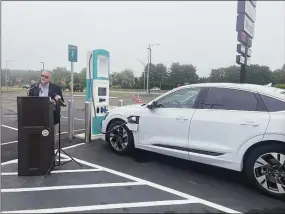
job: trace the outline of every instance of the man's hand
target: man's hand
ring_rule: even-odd
[[[29,96],[30,90],[30,88],[28,88],[27,91],[27,96]]]
[[[55,100],[54,100],[50,98],[50,103],[54,105],[56,105],[56,104]]]

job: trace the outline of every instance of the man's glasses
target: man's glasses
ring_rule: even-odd
[[[49,76],[43,75],[40,76],[43,77],[47,79],[49,78]]]

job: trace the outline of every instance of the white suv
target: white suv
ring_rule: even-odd
[[[102,123],[102,131],[117,130],[117,134],[110,132],[105,135],[107,141],[115,152],[122,154],[130,152],[135,148],[146,150],[211,165],[244,172],[250,181],[261,190],[269,195],[281,197],[285,197],[285,90],[272,87],[247,84],[219,83],[207,83],[182,86],[162,95],[146,105],[133,105],[121,107],[111,110],[106,116]],[[127,124],[122,126],[130,117],[132,118]]]

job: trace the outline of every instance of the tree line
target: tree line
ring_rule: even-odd
[[[162,64],[151,64],[150,67],[149,82],[150,88],[159,88],[162,90],[168,90],[181,85],[190,84],[212,82],[223,82],[240,83],[240,66],[233,65],[231,66],[212,69],[208,77],[199,76],[197,73],[196,67],[191,64],[186,64],[174,63],[168,68]],[[267,66],[254,64],[247,67],[246,78],[246,83],[256,84],[263,85],[271,83],[280,87],[285,87],[281,85],[285,83],[285,63],[282,68],[273,71]],[[110,76],[110,83],[112,87],[127,88],[135,88],[140,89],[146,87],[146,83],[147,75],[148,66],[146,66],[140,77],[135,77],[134,72],[128,69],[117,73],[112,73]]]
[[[231,66],[212,69],[208,77],[198,76],[196,66],[190,64],[181,64],[177,62],[173,63],[168,69],[164,64],[150,64],[149,83],[150,88],[158,88],[162,90],[168,90],[181,85],[190,84],[212,82],[224,82],[239,83],[240,79],[240,66],[234,65]],[[284,87],[285,83],[285,64],[279,69],[273,71],[267,66],[255,64],[247,67],[246,78],[246,83],[263,85],[271,83],[280,87]],[[146,88],[146,83],[148,66],[147,65],[139,77],[135,76],[134,72],[130,69],[126,69],[120,72],[115,72],[110,74],[110,87],[114,88],[131,89],[141,89]],[[41,71],[34,71],[8,70],[8,84],[11,86],[29,84],[39,81]],[[63,67],[58,67],[52,70],[53,74],[53,82],[65,88],[70,85],[71,77],[71,72]],[[79,72],[74,72],[74,84],[79,84],[85,86],[86,78],[86,68],[84,68]],[[2,70],[1,77],[2,83],[0,84],[5,85],[5,70]]]

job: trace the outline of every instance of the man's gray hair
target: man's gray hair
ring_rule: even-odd
[[[42,74],[44,72],[48,72],[52,78],[53,72],[48,70],[44,70],[43,72],[42,70]]]

